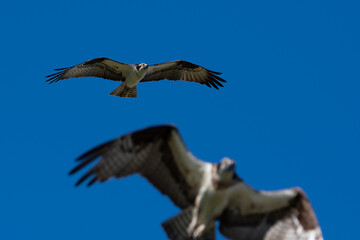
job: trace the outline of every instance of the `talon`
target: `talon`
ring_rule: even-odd
[[[205,229],[205,224],[202,224],[196,228],[192,235],[195,239],[201,236]]]

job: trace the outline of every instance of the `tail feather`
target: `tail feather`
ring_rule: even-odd
[[[172,240],[195,240],[189,235],[188,230],[188,228],[192,219],[193,209],[192,207],[188,207],[179,214],[168,220],[162,223],[162,226],[167,234],[168,238]],[[215,240],[215,229],[213,226],[212,228],[207,230],[204,234],[197,238],[195,239],[198,240]]]
[[[124,83],[120,84],[115,90],[110,93],[110,95],[112,95],[122,97],[136,98],[137,96],[137,88],[136,84],[134,87],[129,87]]]

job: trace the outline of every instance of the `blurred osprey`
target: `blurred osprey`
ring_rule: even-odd
[[[51,83],[70,78],[86,77],[90,76],[124,82],[114,90],[110,95],[135,98],[137,95],[137,91],[136,87],[139,82],[159,81],[163,79],[174,80],[182,80],[204,84],[209,87],[213,87],[217,89],[224,86],[220,83],[226,81],[218,76],[222,73],[211,71],[198,65],[188,62],[180,60],[151,65],[143,63],[139,64],[127,64],[119,62],[103,57],[87,61],[72,67],[56,69],[55,70],[60,72],[45,76],[49,78],[47,82]]]
[[[102,158],[75,184],[78,185],[90,177],[89,186],[98,181],[103,182],[112,177],[119,178],[138,173],[146,178],[164,194],[168,196],[174,203],[183,210],[180,214],[166,221],[162,225],[170,239],[178,240],[185,239],[196,239],[211,240],[215,239],[215,221],[220,220],[220,233],[231,239],[246,240],[250,239],[257,240],[323,240],[322,234],[314,212],[306,195],[300,188],[294,188],[277,191],[259,191],[250,187],[235,174],[235,161],[224,157],[218,165],[196,159],[187,149],[182,140],[176,127],[167,125],[163,125],[149,128],[128,134],[99,146],[89,151],[78,158],[79,164],[69,174],[75,173],[99,157]]]

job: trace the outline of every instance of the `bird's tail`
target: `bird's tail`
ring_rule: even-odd
[[[168,238],[172,240],[192,240],[194,239],[188,232],[188,228],[191,222],[193,213],[193,207],[188,207],[179,214],[170,219],[169,219],[161,224],[163,228],[167,234]],[[196,238],[196,240],[214,240],[215,238],[215,228],[213,227],[205,232],[200,237]]]
[[[115,90],[110,93],[110,95],[112,95],[122,97],[136,98],[137,96],[137,88],[136,84],[134,87],[129,87],[124,83],[120,84]]]

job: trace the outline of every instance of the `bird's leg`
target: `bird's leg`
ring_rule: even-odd
[[[203,232],[204,232],[206,228],[206,224],[204,223],[202,224],[197,227],[196,228],[193,233],[192,236],[194,239],[195,239],[201,236]]]
[[[187,230],[190,237],[191,236],[192,236],[197,225],[198,219],[198,209],[195,207],[193,210],[193,216],[190,224]]]
[[[206,229],[208,229],[208,225],[211,220],[212,222],[212,218],[208,218],[204,219],[204,215],[203,217],[199,217],[199,210],[198,208],[194,208],[193,213],[193,217],[191,222],[187,230],[189,235],[190,236],[195,239],[201,236]]]

